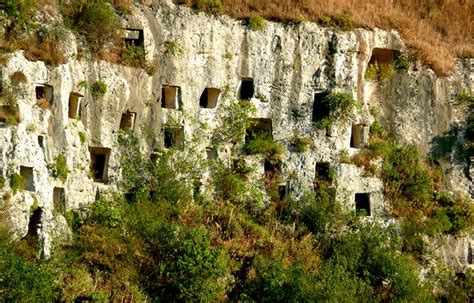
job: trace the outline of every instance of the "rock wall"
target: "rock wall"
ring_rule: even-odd
[[[461,61],[454,74],[447,78],[439,78],[428,68],[414,64],[405,72],[395,74],[390,81],[375,83],[363,78],[374,47],[405,51],[403,43],[396,32],[359,29],[352,32],[341,32],[312,23],[284,24],[269,22],[263,31],[252,31],[243,23],[224,16],[217,17],[195,12],[187,8],[169,4],[156,6],[140,6],[125,22],[125,27],[143,30],[147,59],[157,65],[152,76],[143,70],[80,57],[77,53],[82,44],[70,33],[65,42],[68,62],[57,67],[46,66],[43,62],[29,62],[20,51],[13,53],[2,69],[3,82],[10,83],[12,74],[19,71],[26,76],[26,81],[14,87],[20,113],[20,124],[0,127],[0,173],[8,180],[13,172],[20,173],[20,166],[33,168],[34,189],[21,191],[12,196],[4,195],[11,190],[8,184],[0,191],[4,203],[8,205],[16,237],[27,235],[30,217],[37,206],[42,209],[39,237],[43,242],[43,254],[49,256],[54,238],[68,238],[69,230],[62,212],[55,210],[54,199],[63,188],[66,199],[65,209],[79,209],[91,204],[99,193],[119,191],[120,171],[117,137],[123,112],[135,112],[134,132],[143,143],[143,153],[149,153],[166,144],[162,125],[173,124],[183,126],[185,146],[195,146],[205,158],[207,147],[213,146],[213,134],[219,132],[220,120],[225,116],[224,107],[238,99],[242,79],[252,78],[255,92],[250,102],[258,109],[253,117],[271,119],[272,138],[288,146],[295,134],[311,138],[312,142],[309,152],[296,153],[289,147],[282,169],[288,187],[297,195],[312,188],[316,162],[329,162],[338,176],[338,197],[349,211],[355,209],[355,193],[369,193],[372,218],[385,218],[385,204],[381,179],[363,176],[363,170],[352,165],[339,163],[341,152],[353,155],[362,149],[350,147],[352,126],[356,124],[366,125],[361,135],[366,139],[368,126],[375,121],[368,108],[376,106],[402,142],[415,143],[428,153],[431,139],[448,130],[452,123],[462,120],[462,114],[452,105],[455,95],[462,90],[472,90],[471,68]],[[317,128],[312,120],[315,94],[328,91],[345,92],[353,95],[363,105],[354,117],[339,122],[329,130]],[[108,161],[106,182],[96,182],[91,167],[91,148],[109,148],[111,153],[105,156]],[[65,182],[52,177],[47,167],[59,155],[65,156],[70,172]],[[462,173],[467,163],[459,163],[452,168],[452,187],[467,193],[471,181]],[[49,84],[54,91],[50,108],[39,107],[34,88],[39,84]],[[178,87],[179,104],[177,109],[162,108],[163,85]],[[216,108],[201,108],[199,99],[207,87],[218,88],[221,92]],[[80,94],[80,119],[68,118],[70,93]],[[108,88],[105,96],[96,99],[83,84],[104,81]],[[230,163],[230,148],[224,144],[218,148],[218,157]],[[249,157],[249,161],[258,167],[257,172],[263,173],[263,161]],[[182,45],[183,55],[174,56],[169,48]]]

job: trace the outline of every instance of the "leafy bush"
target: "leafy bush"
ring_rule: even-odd
[[[11,31],[18,30],[23,30],[29,28],[33,23],[33,16],[35,15],[37,8],[37,0],[8,0],[4,1],[4,5],[3,9],[6,13],[10,20],[10,27]]]
[[[323,103],[326,105],[329,110],[329,116],[322,119],[321,121],[321,125],[323,128],[332,126],[336,121],[343,117],[350,117],[354,108],[358,108],[360,106],[354,98],[350,95],[346,93],[336,93],[332,92],[323,99]]]
[[[394,66],[395,70],[407,70],[409,67],[409,62],[407,57],[403,55],[398,55],[394,60]]]
[[[397,200],[393,206],[396,213],[409,211],[414,208],[422,208],[432,201],[433,186],[429,172],[422,162],[418,151],[414,146],[408,145],[401,147],[397,147],[393,145],[387,144],[382,166],[382,178],[384,182],[385,192],[389,199]]]
[[[252,267],[252,275],[248,275],[247,279],[244,283],[244,292],[240,297],[239,302],[307,302],[314,301],[314,283],[313,278],[304,271],[298,262],[289,266],[284,264],[280,260],[276,260],[263,256],[257,256],[253,262]]]
[[[59,179],[64,182],[67,178],[69,171],[65,157],[61,154],[56,157],[54,163],[50,163],[46,166],[50,171],[52,176]]]
[[[62,12],[65,17],[65,23],[85,36],[89,45],[93,51],[98,52],[105,44],[115,41],[117,37],[116,35],[117,31],[116,29],[120,27],[118,21],[115,11],[108,1],[104,0],[91,0],[87,1],[83,0],[73,0],[62,5]]]
[[[100,98],[104,96],[106,94],[107,90],[107,85],[105,82],[98,80],[92,84],[91,89],[92,96],[95,98]]]
[[[350,31],[354,28],[351,15],[346,12],[342,12],[340,13],[335,15],[325,16],[319,19],[320,24],[324,25],[323,26],[336,28],[345,31]]]
[[[122,57],[127,63],[132,65],[133,66],[140,66],[145,64],[146,51],[145,51],[143,47],[139,46],[131,45],[127,45],[123,53],[122,52]]]
[[[90,220],[98,224],[111,228],[118,227],[122,223],[123,209],[119,203],[113,203],[109,201],[103,197],[101,197],[95,201],[91,208]]]
[[[366,69],[365,74],[365,79],[370,80],[378,80],[378,81],[392,78],[395,71],[395,67],[393,63],[382,63],[380,64],[376,62],[375,63],[369,64]]]
[[[247,101],[241,101],[237,102],[233,102],[229,105],[224,107],[224,112],[226,116],[221,120],[222,124],[215,131],[213,135],[213,140],[215,144],[227,142],[234,143],[241,143],[244,137],[245,137],[246,129],[250,126],[251,122],[249,119],[250,116],[256,113],[256,109],[254,105]]]
[[[221,0],[198,0],[195,4],[195,8],[202,11],[205,11],[212,14],[218,14],[222,13],[223,9],[223,6]]]
[[[183,55],[184,53],[184,49],[182,45],[176,40],[166,40],[163,44],[165,50],[165,54],[170,54],[174,56],[179,57]]]
[[[44,265],[39,265],[32,261],[28,261],[14,253],[7,251],[0,243],[0,272],[2,273],[0,281],[0,300],[7,302],[49,302],[54,301],[54,289],[57,285],[55,273]]]
[[[226,261],[224,256],[220,250],[211,247],[211,242],[205,227],[195,228],[171,225],[164,228],[160,233],[159,242],[156,253],[157,266],[153,271],[154,280],[161,286],[160,295],[161,299],[167,301],[172,301],[176,299],[180,301],[199,301],[203,302],[216,301],[223,297],[225,288],[225,282],[224,278],[226,273]]]
[[[309,151],[310,148],[313,141],[311,138],[307,137],[300,137],[296,136],[293,140],[292,144],[294,147],[296,152],[300,153],[304,153],[308,151]]]
[[[469,107],[470,107],[474,106],[474,95],[471,95],[470,93],[463,91],[459,93],[458,93],[456,97],[457,104],[462,105],[466,105]]]
[[[87,134],[84,132],[79,132],[79,134],[78,132],[79,136],[81,144],[82,144],[86,143],[87,139]]]
[[[257,14],[254,13],[250,15],[249,24],[250,29],[254,30],[255,31],[259,31],[263,30],[266,26],[266,20],[261,16]]]
[[[279,163],[283,158],[285,154],[286,150],[283,145],[272,140],[258,135],[255,139],[250,140],[245,144],[243,148],[245,152],[249,155],[261,154],[265,156],[265,157],[270,163],[275,164]]]
[[[24,189],[25,183],[25,179],[21,175],[16,173],[12,173],[10,179],[10,186],[14,194],[19,190],[20,190]]]

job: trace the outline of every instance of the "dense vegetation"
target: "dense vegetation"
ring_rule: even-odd
[[[33,301],[90,299],[101,301],[222,301],[303,302],[326,301],[404,301],[425,302],[439,299],[464,301],[473,296],[472,273],[468,272],[466,278],[455,277],[451,272],[433,267],[424,281],[418,275],[419,266],[429,259],[423,237],[442,233],[457,234],[473,226],[472,206],[449,194],[432,194],[438,180],[413,146],[398,146],[383,137],[386,131],[380,126],[373,129],[372,149],[350,161],[365,167],[372,158],[382,157],[384,164],[373,173],[384,179],[386,195],[392,200],[391,212],[402,221],[401,228],[366,222],[356,215],[341,208],[342,204],[334,199],[337,182],[332,173],[330,179],[315,180],[315,190],[306,192],[301,198],[275,193],[275,174],[266,175],[261,183],[254,184],[248,177],[252,170],[243,163],[228,168],[217,160],[211,161],[189,156],[199,154],[189,150],[163,149],[154,160],[141,154],[138,140],[130,134],[121,133],[118,139],[122,149],[122,165],[125,178],[121,185],[125,194],[100,195],[90,209],[71,210],[64,214],[74,233],[74,241],[57,246],[52,259],[45,261],[37,257],[38,242],[28,238],[9,244],[5,237],[0,242],[1,297],[8,301]],[[240,127],[248,127],[243,109],[251,109],[244,103],[232,106],[235,115],[243,120]],[[199,183],[203,171],[210,171],[214,181],[206,185]],[[252,151],[268,157],[265,140],[263,147],[254,142]],[[234,125],[227,125],[221,132],[245,134]],[[207,194],[209,186],[217,191],[212,197]],[[434,284],[439,291],[433,292]]]

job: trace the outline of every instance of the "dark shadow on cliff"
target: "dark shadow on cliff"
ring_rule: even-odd
[[[465,130],[463,126],[459,123],[454,123],[450,129],[446,131],[441,135],[436,136],[431,140],[430,145],[430,154],[433,159],[440,162],[447,162],[458,165],[464,165],[463,173],[468,179],[469,177],[468,165],[469,161],[469,154],[467,148],[463,143],[464,139],[464,134]]]

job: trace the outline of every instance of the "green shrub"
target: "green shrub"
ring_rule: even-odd
[[[69,171],[65,157],[61,154],[56,157],[54,163],[50,163],[46,166],[50,171],[52,176],[64,182],[67,178]]]
[[[88,43],[92,50],[97,52],[105,45],[110,42],[116,42],[117,38],[117,29],[119,27],[118,19],[114,9],[108,1],[102,0],[92,0],[88,1],[80,0],[72,0],[62,5],[61,10],[65,18],[66,25],[74,29],[85,36]]]
[[[457,104],[462,105],[466,105],[469,107],[470,107],[474,106],[474,95],[471,95],[470,93],[463,91],[459,93],[458,93],[456,97]]]
[[[117,227],[122,221],[123,212],[123,208],[117,203],[113,203],[102,197],[95,201],[91,208],[90,220],[98,224],[111,228]]]
[[[261,154],[265,156],[265,158],[273,164],[277,164],[282,160],[284,156],[286,151],[284,146],[270,139],[258,135],[255,139],[250,140],[245,144],[243,148],[245,152],[249,155]]]
[[[105,82],[98,80],[94,82],[91,87],[91,91],[93,98],[100,98],[104,96],[106,94],[107,90],[107,85]]]
[[[354,108],[358,108],[360,106],[356,100],[350,95],[346,93],[336,93],[332,92],[323,99],[323,103],[326,105],[329,110],[329,116],[322,119],[321,122],[321,127],[325,128],[332,126],[335,122],[343,117],[350,117]]]
[[[407,57],[403,55],[398,55],[394,60],[394,66],[395,70],[407,70],[409,67],[409,62]]]
[[[166,40],[163,44],[165,50],[165,54],[170,54],[177,57],[181,57],[184,53],[184,49],[182,45],[176,40]]]
[[[220,250],[211,247],[211,242],[208,233],[204,227],[197,228],[169,225],[162,230],[159,237],[159,244],[155,255],[158,265],[154,271],[154,279],[162,285],[160,299],[167,301],[197,301],[204,302],[217,301],[223,297],[226,284],[224,279],[227,269],[227,265],[224,256]]]
[[[290,265],[286,265],[279,260],[263,256],[257,256],[253,262],[251,270],[255,275],[248,275],[243,287],[244,291],[239,298],[239,302],[314,302],[314,279],[302,269],[299,262]]]
[[[74,210],[70,210],[66,212],[64,216],[67,222],[69,227],[73,230],[77,230],[83,225],[84,221],[81,215],[78,211]]]
[[[127,63],[132,65],[133,66],[139,66],[145,63],[146,53],[146,52],[143,47],[132,45],[127,45],[123,53],[122,52],[122,57]]]
[[[379,64],[376,62],[368,65],[365,72],[365,79],[370,80],[374,80],[378,81],[392,78],[395,71],[395,67],[393,63],[383,63]]]
[[[195,4],[195,8],[202,11],[205,11],[212,14],[218,14],[222,13],[223,9],[223,6],[221,0],[198,0]]]
[[[82,144],[86,143],[87,139],[87,134],[84,132],[79,132],[79,136],[81,144]]]
[[[20,190],[24,189],[25,183],[25,179],[21,175],[16,173],[12,173],[10,179],[10,186],[14,194],[19,190]]]
[[[311,147],[311,145],[313,141],[311,138],[307,137],[300,137],[296,136],[293,140],[292,144],[294,147],[296,152],[300,153],[304,153],[308,151]]]
[[[255,31],[259,31],[263,30],[266,26],[266,20],[261,16],[255,13],[252,13],[249,20],[249,28]]]
[[[27,29],[32,26],[33,22],[33,17],[37,10],[37,0],[6,0],[3,9],[6,13],[9,18],[14,30],[22,30]]]
[[[58,286],[55,273],[44,265],[39,265],[32,261],[28,261],[14,253],[6,251],[4,247],[0,247],[0,270],[1,274],[0,285],[0,300],[6,302],[49,302],[54,301],[54,289]]]
[[[336,28],[345,31],[350,31],[354,28],[351,15],[346,12],[342,12],[336,15],[326,16],[324,16],[319,19],[319,23],[324,26]]]
[[[224,119],[222,119],[222,123],[215,131],[213,135],[213,143],[216,144],[231,142],[232,143],[241,143],[245,135],[247,129],[251,123],[250,116],[256,113],[256,109],[254,105],[247,101],[241,101],[237,102],[232,102],[231,104],[224,107],[224,111],[226,115]]]
[[[405,213],[414,208],[421,209],[432,201],[433,184],[428,170],[422,162],[418,150],[413,146],[409,145],[398,147],[393,145],[387,144],[384,152],[382,168],[382,179],[384,182],[385,193],[389,199],[395,200],[394,209],[397,212],[401,212]]]

